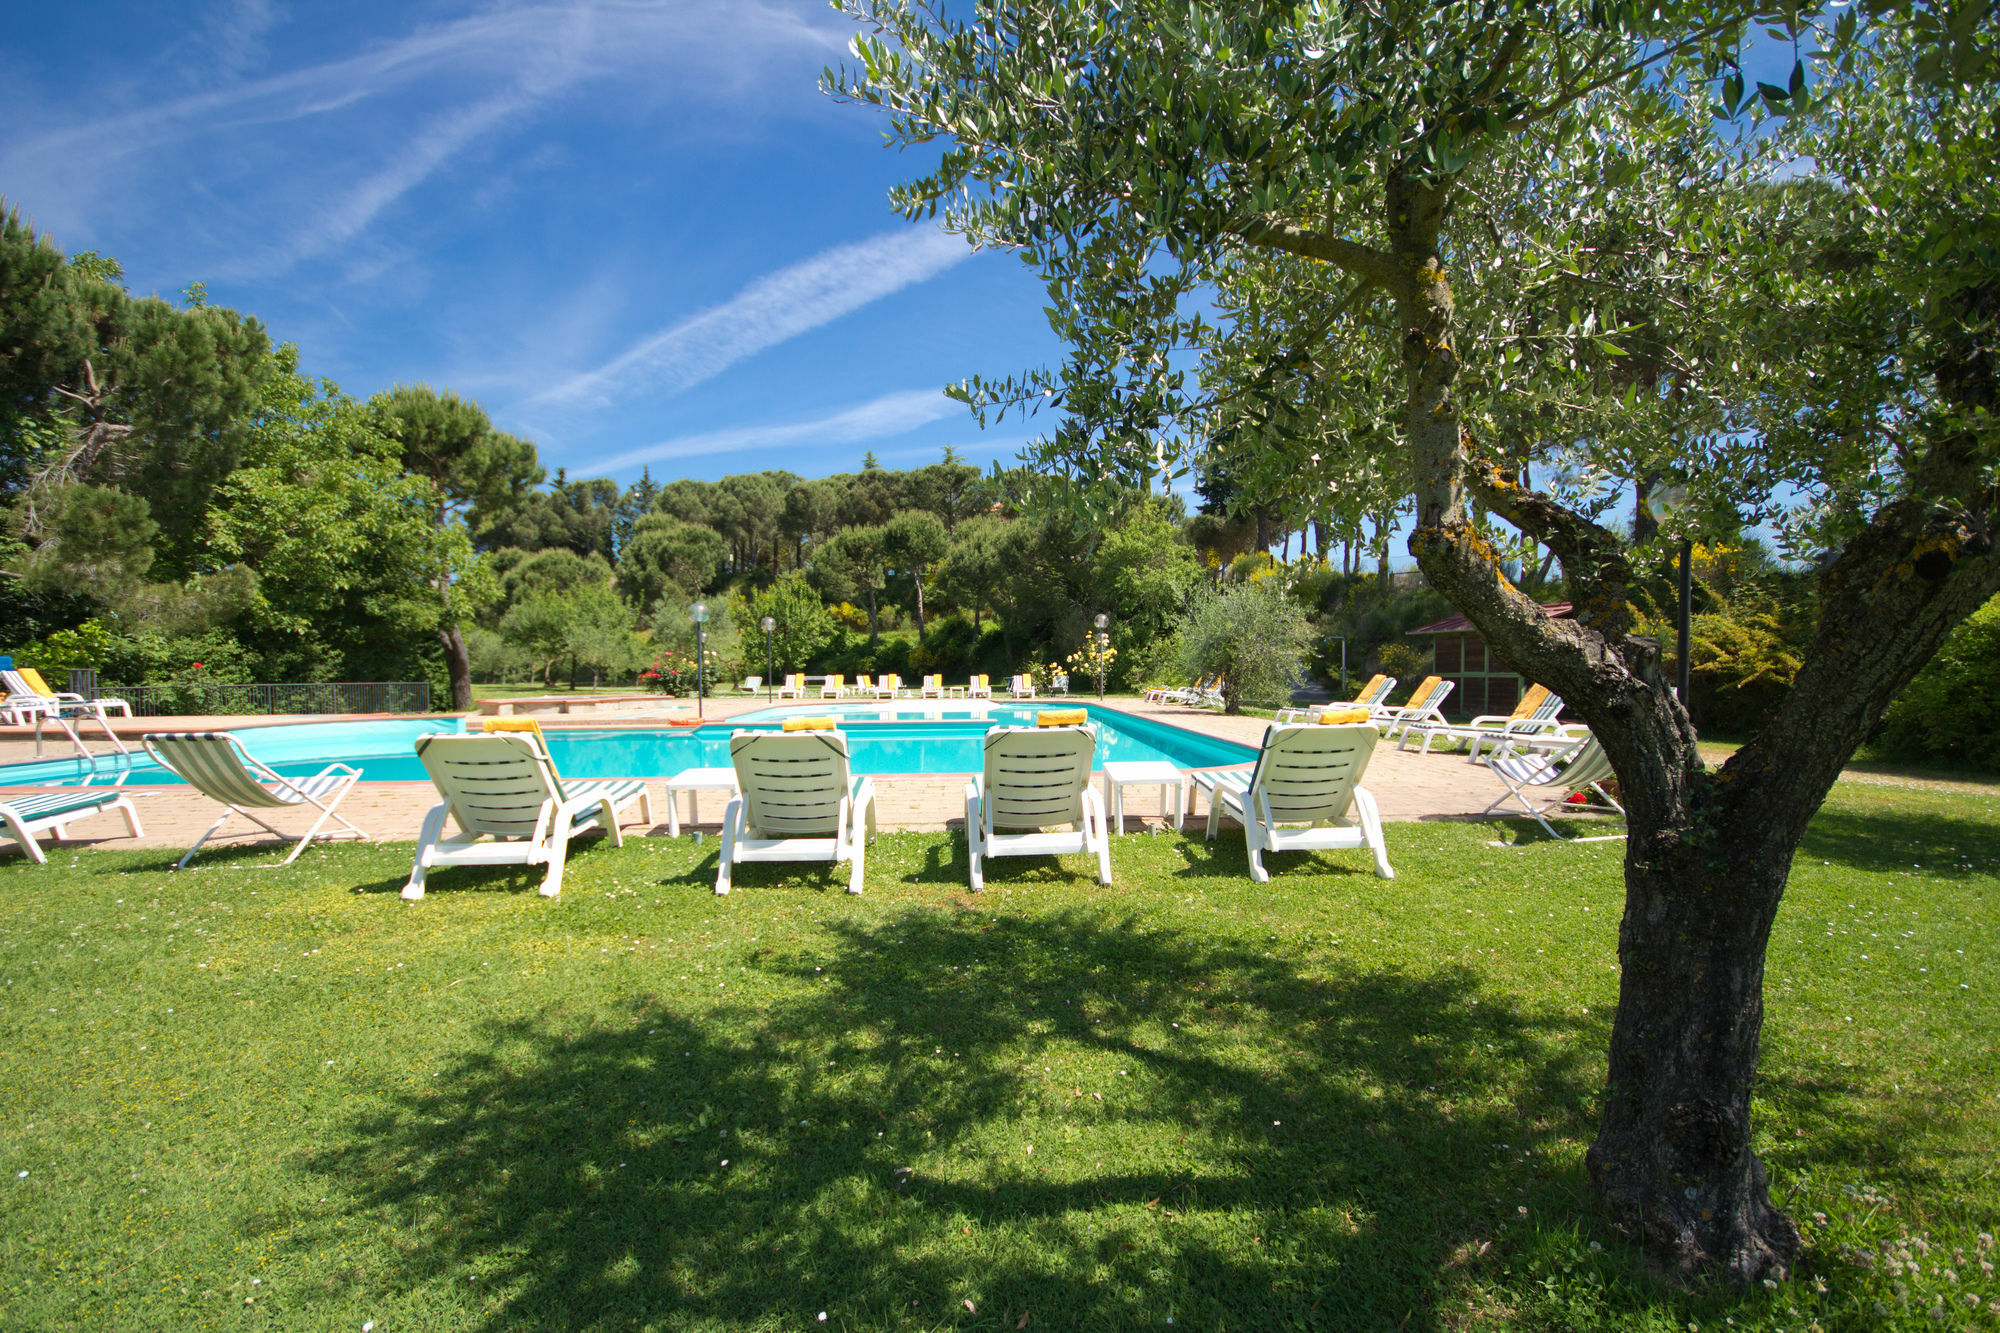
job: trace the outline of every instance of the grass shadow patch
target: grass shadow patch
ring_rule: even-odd
[[[768,946],[749,959],[759,999],[700,1012],[654,995],[625,1023],[565,1030],[538,1018],[494,1023],[434,1081],[312,1159],[374,1227],[389,1222],[407,1235],[396,1283],[476,1282],[490,1305],[470,1326],[791,1327],[832,1309],[847,1324],[933,1327],[974,1307],[1059,1327],[1225,1324],[1428,1327],[1451,1255],[1511,1220],[1520,1197],[1546,1208],[1577,1183],[1553,1172],[1519,1195],[1511,1179],[1544,1139],[1581,1132],[1589,1101],[1587,1065],[1569,1017],[1481,999],[1479,978],[1460,968],[1419,977],[1359,968],[1312,975],[1245,944],[1081,910],[1030,918],[907,907],[830,923],[809,942]],[[300,1245],[328,1244],[333,1230],[307,1228]]]

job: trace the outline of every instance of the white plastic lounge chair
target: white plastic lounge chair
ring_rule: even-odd
[[[763,677],[754,675],[745,677],[739,684],[739,694],[753,695],[759,692],[763,687]]]
[[[847,739],[839,730],[804,730],[787,733],[739,731],[731,735],[730,750],[740,792],[728,802],[723,819],[723,840],[715,893],[731,892],[733,866],[743,862],[829,861],[851,863],[848,892],[862,893],[866,845],[875,838],[877,811],[872,779],[852,776]]]
[[[315,837],[365,839],[365,833],[335,810],[362,774],[345,763],[332,763],[312,777],[287,778],[248,755],[240,740],[231,732],[153,733],[143,738],[144,748],[156,761],[202,793],[227,807],[223,815],[191,846],[175,868],[184,868],[203,844],[234,815],[240,815],[281,839],[295,836],[274,827],[253,811],[309,806],[320,814],[280,865],[289,865]],[[330,819],[342,827],[321,834]]]
[[[1367,848],[1373,853],[1378,876],[1393,879],[1379,812],[1371,793],[1359,785],[1379,738],[1372,722],[1329,726],[1275,723],[1267,729],[1255,767],[1194,774],[1195,785],[1210,794],[1207,839],[1214,840],[1222,813],[1232,814],[1244,825],[1252,881],[1262,883],[1270,880],[1262,855],[1275,851]],[[1279,827],[1304,823],[1306,828]]]
[[[802,676],[798,674],[790,674],[785,677],[785,681],[775,692],[775,698],[782,699],[790,697],[803,700],[805,693]]]
[[[1490,757],[1487,765],[1509,789],[1482,813],[1493,814],[1512,799],[1556,840],[1575,842],[1624,840],[1626,834],[1565,838],[1556,831],[1546,817],[1549,812],[1608,812],[1624,815],[1623,807],[1603,789],[1602,783],[1616,777],[1610,761],[1594,737],[1587,737],[1560,754],[1524,753],[1503,746]],[[1578,790],[1593,794],[1598,800],[1569,804],[1568,793]],[[1529,799],[1529,792],[1549,793],[1540,809]]]
[[[65,788],[49,792],[12,797],[0,802],[0,834],[17,841],[27,856],[36,863],[46,863],[46,857],[34,834],[43,830],[53,830],[57,839],[65,838],[68,824],[100,812],[115,810],[122,812],[130,835],[136,838],[143,834],[136,809],[128,798],[116,789]]]
[[[1097,729],[1088,725],[997,727],[986,732],[982,773],[965,786],[970,887],[983,888],[983,861],[988,857],[1077,853],[1097,855],[1099,884],[1112,883],[1107,822],[1098,792],[1090,784]],[[1046,832],[1057,825],[1072,825],[1071,831]]]
[[[884,699],[893,700],[901,687],[901,679],[899,675],[892,673],[882,675],[872,690],[872,694],[879,700]]]
[[[36,670],[28,668],[0,670],[0,679],[8,693],[3,710],[10,725],[25,726],[34,723],[37,717],[57,723],[81,753],[88,754],[87,749],[71,724],[73,720],[88,718],[97,722],[117,752],[126,753],[130,750],[109,724],[108,715],[112,710],[131,717],[130,703],[121,699],[84,700],[80,694],[52,692]]]
[[[1303,708],[1289,707],[1277,710],[1273,719],[1281,724],[1303,721],[1318,722],[1323,714],[1329,712],[1342,712],[1356,708],[1367,708],[1372,714],[1378,709],[1397,683],[1397,678],[1378,673],[1371,678],[1351,701],[1332,701]]]
[[[429,869],[440,866],[477,865],[547,865],[541,895],[554,898],[560,893],[570,837],[595,823],[605,829],[614,846],[623,845],[617,816],[636,802],[647,825],[654,821],[650,790],[637,778],[563,782],[536,736],[519,733],[468,735],[441,733],[417,737],[416,756],[445,800],[426,814],[411,874],[400,895],[411,902],[423,898]],[[460,832],[448,838],[442,835],[447,818],[457,823]]]
[[[122,699],[102,696],[87,701],[82,695],[71,692],[53,690],[35,668],[16,668],[0,673],[0,679],[4,679],[11,694],[22,693],[39,696],[63,708],[92,713],[101,716],[114,711],[129,718],[133,713],[129,702]]]
[[[989,675],[981,674],[969,677],[967,688],[967,698],[974,698],[983,697],[990,700],[992,696]]]
[[[1537,683],[1523,693],[1513,711],[1505,715],[1481,715],[1461,724],[1431,723],[1413,725],[1403,731],[1397,747],[1401,750],[1420,738],[1423,742],[1421,752],[1429,754],[1432,744],[1444,740],[1452,743],[1471,742],[1475,761],[1482,746],[1489,741],[1499,744],[1515,736],[1540,734],[1553,728],[1564,705],[1563,699]]]
[[[1066,673],[1058,673],[1051,676],[1050,695],[1068,697],[1070,690],[1070,676]]]
[[[920,694],[921,698],[937,698],[941,699],[945,697],[945,690],[942,674],[930,674],[924,676]]]
[[[821,688],[820,695],[821,699],[840,698],[845,692],[845,679],[843,674],[832,674],[827,676]]]
[[[1018,674],[1010,677],[1009,692],[1010,696],[1016,698],[1035,698],[1037,693],[1031,676]]]
[[[1385,718],[1378,716],[1373,719],[1379,727],[1386,721],[1385,738],[1395,738],[1401,730],[1416,724],[1443,724],[1445,720],[1441,710],[1442,703],[1454,690],[1455,682],[1436,676],[1429,676],[1419,683],[1408,702],[1401,707],[1383,709],[1389,715]]]

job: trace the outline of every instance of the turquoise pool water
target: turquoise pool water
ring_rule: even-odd
[[[981,741],[988,727],[1032,722],[1037,709],[1002,704],[981,708],[904,705],[865,709],[826,707],[771,709],[695,729],[551,730],[545,734],[559,770],[568,777],[666,777],[692,767],[728,767],[728,738],[736,730],[777,731],[786,715],[841,715],[856,773],[880,775],[976,773],[981,767]],[[336,759],[353,765],[370,781],[426,781],[412,748],[416,735],[464,730],[462,719],[287,724],[246,729],[238,734],[250,754],[284,775],[312,775]],[[1108,761],[1165,761],[1183,769],[1252,763],[1255,750],[1162,723],[1092,706],[1087,710],[1099,729],[1094,768]],[[138,751],[130,762],[99,754],[95,777],[73,757],[0,767],[0,785],[107,784],[123,773],[126,786],[177,784],[179,780]]]

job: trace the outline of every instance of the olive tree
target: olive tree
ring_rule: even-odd
[[[1183,670],[1190,677],[1218,677],[1226,714],[1239,714],[1245,700],[1260,704],[1285,704],[1303,679],[1302,663],[1312,633],[1300,606],[1270,580],[1220,588],[1204,584],[1195,587],[1175,632]]]
[[[1391,365],[1395,464],[1415,508],[1410,548],[1424,572],[1511,664],[1566,696],[1614,761],[1630,811],[1620,996],[1590,1173],[1609,1215],[1670,1269],[1750,1280],[1783,1273],[1801,1245],[1797,1227],[1772,1201],[1751,1131],[1767,942],[1797,843],[1846,759],[1951,628],[1998,589],[1994,323],[1999,308],[1993,10],[1879,0],[1804,34],[1813,8],[1702,0],[1440,0],[1424,5],[1237,0],[976,0],[960,19],[923,0],[841,0],[866,30],[830,91],[887,110],[893,143],[943,142],[935,170],[894,194],[897,206],[1040,266],[1069,356],[1059,371],[956,390],[984,414],[1040,405],[1061,412],[1037,459],[1088,490],[1155,476],[1161,450],[1204,440],[1218,412],[1255,403],[1267,382],[1253,374],[1227,405],[1189,374],[1188,354],[1256,337],[1272,376],[1315,359],[1330,340],[1369,339]],[[1687,713],[1662,678],[1659,644],[1640,633],[1627,548],[1568,487],[1580,470],[1636,475],[1669,464],[1713,505],[1766,513],[1791,489],[1815,501],[1811,531],[1822,543],[1821,622],[1778,719],[1717,772],[1704,767]],[[1575,618],[1554,620],[1511,582],[1481,509],[1557,555],[1578,603]],[[1300,291],[1296,315],[1251,328],[1200,298],[1244,262],[1262,263]],[[1713,205],[1727,190],[1811,173],[1814,159],[1838,165],[1815,219],[1781,205],[1772,227]],[[1747,86],[1739,59],[1768,23],[1834,55],[1817,90],[1798,66],[1785,86]],[[1628,324],[1646,333],[1659,375],[1598,375]],[[1782,110],[1791,124],[1725,144],[1707,126]],[[1632,312],[1608,328],[1582,294],[1637,292]],[[1559,447],[1582,459],[1529,474],[1523,464]]]

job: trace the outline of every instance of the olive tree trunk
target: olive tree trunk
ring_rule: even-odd
[[[1437,245],[1440,195],[1420,183],[1394,186],[1387,201],[1399,273],[1388,276],[1403,331],[1407,440],[1415,466],[1417,521],[1409,546],[1429,580],[1467,616],[1503,661],[1562,695],[1598,737],[1618,774],[1629,819],[1619,950],[1622,974],[1598,1134],[1586,1162],[1610,1221],[1639,1240],[1656,1261],[1687,1276],[1781,1277],[1801,1247],[1797,1226],[1770,1201],[1764,1166],[1754,1152],[1750,1111],[1760,1052],[1765,951],[1798,844],[1844,763],[1953,627],[2000,589],[1993,532],[2000,526],[2000,499],[1978,474],[1985,447],[1969,428],[1932,441],[1910,476],[1912,498],[1886,505],[1822,572],[1820,624],[1792,689],[1772,724],[1716,773],[1703,768],[1688,714],[1661,677],[1658,643],[1632,633],[1629,568],[1617,536],[1526,487],[1467,438],[1453,394],[1452,300]],[[1574,589],[1575,618],[1554,621],[1505,578],[1493,549],[1467,515],[1472,496],[1557,554]],[[1972,347],[1961,366],[1941,366],[1938,380],[1959,407],[2000,407],[1991,360]],[[1973,410],[1956,419],[1990,422]]]

